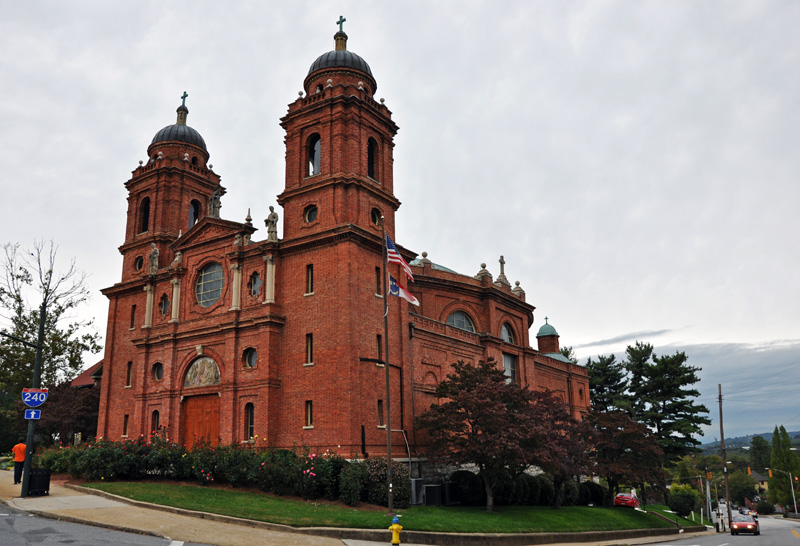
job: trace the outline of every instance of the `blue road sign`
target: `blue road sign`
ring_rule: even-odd
[[[25,419],[28,420],[32,420],[30,419],[36,420],[40,419],[41,415],[41,410],[38,410],[28,409],[26,410],[25,411]]]
[[[43,404],[46,400],[48,396],[48,389],[44,389],[24,388],[22,394],[23,402],[29,407],[37,407]]]

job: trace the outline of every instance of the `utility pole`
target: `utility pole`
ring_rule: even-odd
[[[723,423],[722,398],[721,384],[718,384],[719,401],[720,423],[721,449],[721,453],[723,461],[723,472],[725,489],[727,518],[728,520],[728,526],[730,529],[731,519],[732,517],[730,499],[727,466],[727,460],[725,447]]]

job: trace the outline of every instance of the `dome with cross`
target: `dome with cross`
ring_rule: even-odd
[[[306,77],[306,83],[316,73],[320,71],[334,69],[349,69],[364,73],[372,85],[372,91],[374,92],[377,86],[375,82],[374,77],[368,64],[362,57],[346,49],[347,35],[342,29],[342,26],[346,19],[340,16],[338,23],[340,30],[334,35],[335,49],[319,56],[312,64]]]
[[[185,100],[188,95],[184,92],[182,97],[183,103],[177,110],[178,115],[176,124],[167,126],[158,131],[151,142],[150,147],[161,142],[174,141],[182,142],[193,145],[207,152],[205,141],[198,131],[186,125],[186,120],[188,113],[188,109],[185,105]]]

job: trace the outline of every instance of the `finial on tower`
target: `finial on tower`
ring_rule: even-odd
[[[341,14],[337,23],[339,26],[339,31],[334,35],[335,43],[335,51],[342,51],[346,50],[347,35],[343,30],[343,24],[346,20]]]
[[[188,96],[185,90],[181,96],[182,100],[182,104],[178,107],[177,112],[178,113],[177,120],[177,124],[182,125],[186,125],[186,120],[188,113],[188,109],[185,104],[185,101]]]

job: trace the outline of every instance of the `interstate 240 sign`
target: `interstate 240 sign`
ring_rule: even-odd
[[[48,394],[48,389],[43,389],[25,388],[22,392],[22,401],[29,407],[37,407],[42,405],[46,401]]]

